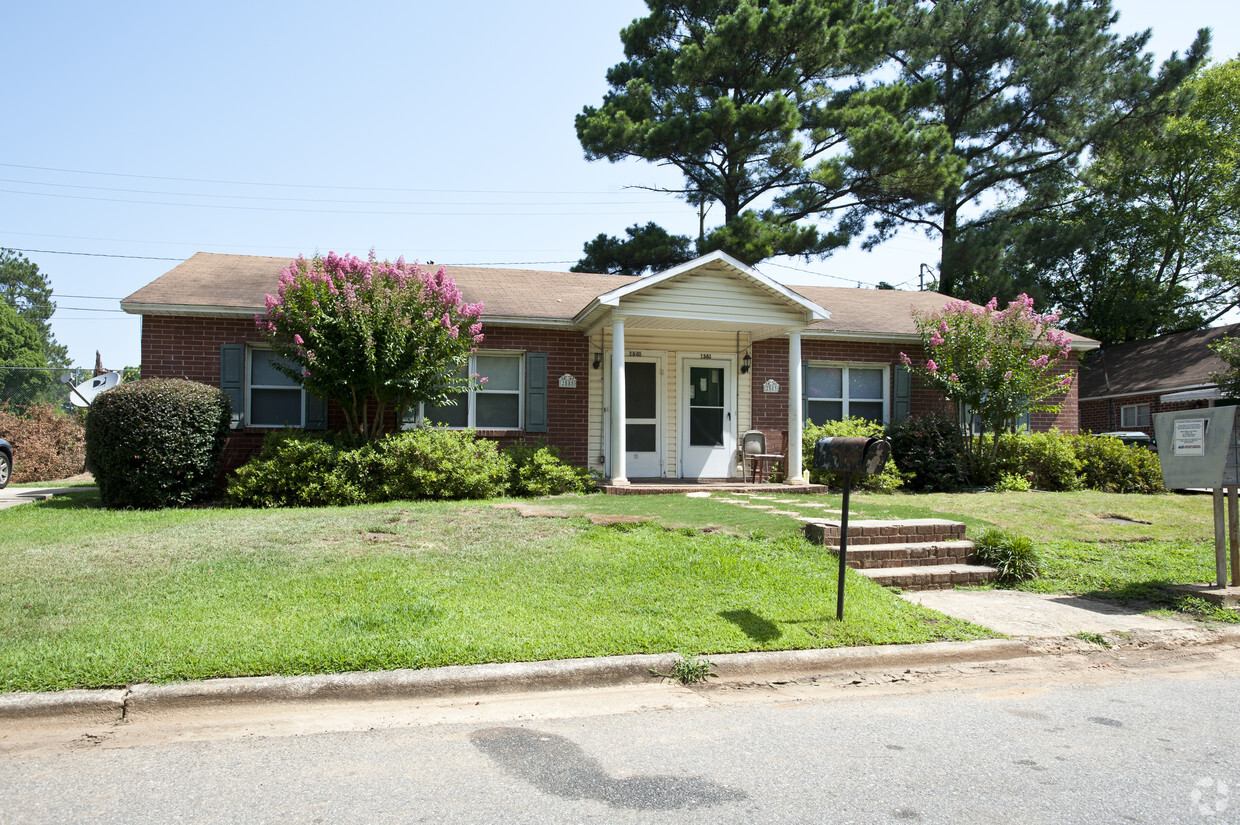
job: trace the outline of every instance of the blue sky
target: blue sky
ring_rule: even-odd
[[[696,233],[696,213],[671,197],[626,187],[677,184],[677,177],[653,164],[585,162],[573,128],[573,115],[602,99],[606,69],[623,58],[618,30],[646,9],[640,0],[453,4],[414,2],[296,3],[68,3],[51,1],[9,5],[0,75],[6,78],[6,127],[0,153],[0,245],[24,251],[50,277],[58,305],[52,328],[77,365],[92,365],[97,349],[110,369],[139,363],[140,321],[117,312],[117,301],[198,251],[284,256],[332,250],[426,261],[566,269],[592,236],[651,219],[679,232]],[[1189,44],[1197,27],[1212,26],[1216,60],[1240,54],[1240,7],[1229,0],[1115,0],[1123,34],[1153,27],[1151,48],[1159,60]],[[821,262],[783,261],[840,286],[884,281],[915,287],[919,262],[936,262],[936,246],[910,231],[870,254],[850,249]],[[771,263],[763,271],[792,283],[810,277]]]

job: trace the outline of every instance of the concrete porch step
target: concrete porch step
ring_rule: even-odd
[[[848,526],[848,542],[850,550],[855,547],[869,545],[936,543],[965,540],[965,524],[943,519],[914,519],[896,520],[850,519]],[[823,519],[809,522],[804,528],[806,536],[811,542],[832,546],[839,546],[842,525],[840,521]]]
[[[859,569],[857,572],[886,587],[896,587],[906,590],[950,589],[958,585],[968,585],[983,584],[994,580],[998,572],[990,566],[967,564],[943,564],[937,565]]]
[[[848,550],[848,566],[857,569],[909,567],[936,565],[967,564],[975,547],[973,541],[963,540],[920,543],[897,543],[854,546],[850,538]],[[838,547],[828,547],[831,551],[838,555]]]

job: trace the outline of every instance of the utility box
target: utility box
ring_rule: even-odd
[[[1155,438],[1158,448],[1164,486],[1168,489],[1235,487],[1240,484],[1240,442],[1236,429],[1236,407],[1230,406],[1161,413],[1154,415]]]
[[[1231,585],[1240,587],[1240,497],[1237,490],[1240,485],[1240,441],[1236,429],[1236,406],[1227,406],[1156,414],[1153,419],[1164,486],[1169,489],[1212,488],[1215,535],[1216,588],[1227,588],[1227,541],[1230,537]],[[1226,516],[1224,512],[1224,491],[1227,498]]]

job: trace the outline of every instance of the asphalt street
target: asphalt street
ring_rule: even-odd
[[[1240,651],[1230,645],[1164,650],[1107,650],[920,669],[883,669],[787,682],[727,682],[694,689],[666,685],[417,703],[385,702],[249,709],[244,717],[190,711],[109,725],[0,735],[0,822],[406,823],[685,822],[736,823],[1167,823],[1240,822]]]

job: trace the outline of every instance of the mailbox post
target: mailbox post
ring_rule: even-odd
[[[816,469],[842,474],[843,480],[843,495],[839,553],[839,566],[837,592],[837,620],[843,620],[847,553],[849,508],[851,480],[854,474],[871,475],[880,473],[890,456],[890,444],[886,439],[870,437],[824,437],[815,442],[814,465]]]

